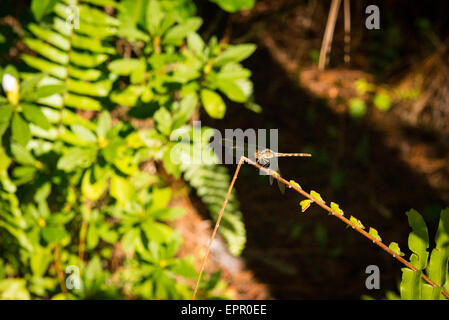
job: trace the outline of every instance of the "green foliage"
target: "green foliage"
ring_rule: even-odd
[[[171,138],[176,130],[193,131],[189,122],[202,104],[210,117],[223,118],[226,109],[224,97],[236,102],[251,103],[252,94],[251,73],[239,63],[254,51],[255,45],[223,45],[213,38],[206,44],[197,32],[202,22],[195,14],[195,4],[189,0],[164,1],[150,0],[53,0],[47,1],[33,0],[30,9],[37,21],[29,24],[23,41],[34,53],[23,54],[22,59],[30,69],[17,71],[12,65],[0,70],[4,83],[0,101],[0,270],[0,297],[7,299],[50,298],[54,299],[103,298],[186,299],[191,297],[191,289],[183,279],[194,279],[196,275],[192,259],[178,257],[178,250],[184,239],[169,224],[183,215],[183,209],[170,206],[172,192],[156,172],[141,169],[148,164],[162,163],[165,170],[178,179],[183,172],[215,217],[230,179],[224,168],[216,164],[187,166],[185,162],[172,161],[171,157],[184,157],[184,153],[177,150]],[[245,230],[234,194],[224,218],[222,232],[235,254],[240,253],[245,243]],[[67,276],[65,267],[77,266],[82,286],[78,289],[65,289]],[[204,297],[220,295],[224,285],[218,281],[209,281],[201,285],[207,287]],[[151,125],[136,126],[137,119]],[[233,8],[246,7],[235,2]],[[74,21],[78,9],[79,25]],[[119,43],[127,43],[124,50]]]
[[[230,12],[234,12],[238,11],[242,9],[250,9],[255,4],[256,0],[211,0],[209,1],[214,2],[218,5],[224,10]]]
[[[446,299],[441,293],[442,288],[446,291],[449,289],[448,264],[449,254],[449,208],[441,211],[439,226],[435,238],[436,247],[430,252],[430,259],[428,250],[429,246],[428,232],[424,221],[420,214],[414,210],[410,210],[407,214],[412,231],[409,236],[408,246],[413,253],[410,258],[412,265],[417,268],[417,272],[408,268],[402,268],[402,281],[400,285],[400,289],[401,299],[408,300],[416,300],[420,299],[427,300],[433,300]],[[421,277],[421,273],[425,273],[438,287],[435,287],[423,281]]]

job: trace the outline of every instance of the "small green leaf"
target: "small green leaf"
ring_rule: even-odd
[[[111,128],[112,124],[111,117],[108,111],[103,111],[100,115],[98,119],[97,131],[97,135],[101,137],[106,137],[107,134]]]
[[[313,201],[309,199],[305,199],[300,202],[301,210],[303,212],[305,212],[310,206],[310,205]]]
[[[65,239],[69,238],[70,236],[67,232],[63,227],[47,226],[43,228],[41,232],[42,236],[47,243],[51,243],[60,242]]]
[[[38,99],[51,96],[55,94],[62,94],[65,89],[65,85],[45,85],[37,87],[36,96],[37,100]]]
[[[170,135],[172,123],[172,118],[170,112],[165,108],[163,107],[161,108],[155,112],[153,117],[156,123],[156,126],[158,130],[162,133],[166,135]]]
[[[160,1],[154,0],[149,0],[146,13],[146,27],[150,34],[153,35],[158,35],[158,31],[163,18],[164,18],[164,14],[160,7],[159,2]]]
[[[17,143],[12,143],[11,146],[11,151],[13,155],[15,160],[19,163],[23,165],[35,165],[36,161],[35,159],[29,151],[23,146]]]
[[[73,124],[71,127],[73,132],[82,140],[88,142],[93,143],[97,141],[97,139],[94,133],[88,129],[83,126],[77,124]]]
[[[125,205],[128,201],[130,201],[132,197],[134,194],[134,189],[129,180],[120,176],[116,175],[113,175],[111,179],[110,192],[111,196],[115,198],[121,206]]]
[[[57,3],[59,1],[55,0],[33,0],[31,4],[31,10],[36,20],[39,21],[43,18],[43,16],[51,12]]]
[[[205,44],[202,38],[196,32],[192,32],[188,34],[187,39],[187,45],[190,50],[194,52],[197,56],[201,56],[203,52],[205,45]]]
[[[350,220],[355,226],[356,226],[362,229],[365,229],[364,225],[361,222],[361,221],[356,218],[352,216],[351,215]]]
[[[382,241],[381,237],[379,235],[377,230],[371,227],[370,226],[369,233],[369,234],[375,238],[376,240],[381,241]]]
[[[63,156],[59,160],[57,166],[58,169],[63,170],[69,172],[77,168],[86,168],[90,166],[94,161],[96,156],[97,150],[92,148],[86,148],[72,147],[65,152]]]
[[[240,10],[249,9],[253,7],[256,1],[257,0],[211,0],[211,2],[215,2],[218,5],[224,10],[232,13],[236,12]]]
[[[230,62],[239,62],[245,59],[251,55],[256,49],[256,45],[252,44],[242,44],[238,45],[235,45],[228,48],[215,58],[214,62],[214,66],[222,66]]]
[[[0,106],[0,139],[9,126],[11,117],[12,117],[12,113],[13,107],[10,105],[2,105],[4,106]]]
[[[153,198],[152,199],[152,204],[150,210],[152,211],[156,211],[167,207],[172,195],[172,192],[170,188],[164,188],[160,189],[158,188],[154,188],[152,194]]]
[[[135,71],[135,69],[140,67],[142,62],[138,59],[130,58],[127,59],[121,59],[115,60],[108,64],[108,68],[110,71],[119,75],[129,75]]]
[[[221,119],[224,117],[226,110],[226,106],[219,94],[213,91],[207,89],[203,89],[202,91],[201,89],[201,100],[204,107],[209,116],[216,119]]]
[[[293,180],[288,181],[291,182],[289,183],[296,187],[302,190],[301,186],[296,182]]]
[[[202,23],[202,19],[197,17],[193,17],[188,19],[183,23],[175,26],[169,29],[166,33],[163,39],[163,43],[166,44],[180,45],[184,38],[186,38],[189,33],[193,32],[198,30]]]
[[[105,178],[94,181],[95,177],[94,178],[94,174],[92,174],[92,170],[87,170],[84,175],[83,178],[81,186],[81,190],[83,195],[87,198],[93,201],[95,201],[99,199],[104,192],[107,187],[107,181]]]
[[[331,209],[333,210],[340,215],[344,215],[344,214],[343,210],[340,209],[338,204],[337,204],[333,202],[331,202]]]
[[[22,104],[21,107],[22,105],[23,114],[27,120],[42,128],[43,129],[47,130],[50,128],[50,124],[48,120],[42,111],[41,108],[35,105],[27,104]]]
[[[402,253],[397,243],[395,242],[391,242],[389,246],[389,250],[390,249],[394,252],[400,256],[404,256],[404,253]]]
[[[310,193],[311,197],[314,199],[323,203],[325,203],[325,202],[322,198],[320,194],[313,190]]]
[[[12,121],[12,137],[15,141],[23,146],[26,146],[28,142],[31,138],[31,134],[30,129],[28,124],[19,114],[15,113],[13,116]]]

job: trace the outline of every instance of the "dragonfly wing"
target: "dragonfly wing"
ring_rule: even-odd
[[[285,186],[281,181],[277,180],[280,191],[282,194],[285,194]]]
[[[285,194],[285,185],[279,180],[277,180],[277,182],[279,189],[282,194]],[[277,171],[280,176],[281,174],[281,173],[279,169],[277,170],[279,171]]]

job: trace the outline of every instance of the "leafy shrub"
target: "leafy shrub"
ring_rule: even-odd
[[[169,223],[185,214],[183,209],[169,206],[173,192],[154,170],[144,170],[149,166],[163,166],[167,172],[179,178],[183,172],[211,210],[213,217],[218,213],[211,196],[221,197],[221,190],[216,184],[229,182],[229,174],[217,165],[201,166],[203,170],[215,173],[215,183],[203,184],[197,167],[181,166],[171,160],[170,155],[176,143],[171,139],[177,132],[193,130],[190,121],[201,105],[211,117],[222,118],[226,110],[224,96],[235,102],[251,103],[252,95],[251,72],[239,64],[256,49],[250,44],[235,45],[219,44],[214,36],[207,44],[197,32],[203,21],[195,15],[195,4],[189,0],[163,1],[67,0],[39,1],[33,0],[31,9],[37,21],[29,24],[24,41],[33,52],[21,57],[29,69],[17,71],[10,65],[0,71],[5,96],[0,96],[0,251],[0,298],[111,298],[182,299],[190,297],[189,279],[194,279],[197,275],[191,258],[177,258],[177,252],[184,239]],[[232,253],[240,254],[245,242],[245,233],[238,205],[237,201],[228,213],[229,227],[223,230],[224,235],[232,244]],[[68,291],[76,279],[66,266],[78,266],[81,279],[81,288]],[[219,1],[229,12],[252,5],[252,1],[234,1],[230,7]],[[74,13],[79,12],[79,29],[66,22],[75,19]],[[203,286],[210,291],[219,283],[214,279]]]

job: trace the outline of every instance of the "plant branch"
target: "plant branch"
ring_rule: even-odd
[[[67,293],[67,292],[64,281],[64,275],[63,271],[61,267],[60,258],[60,251],[59,244],[56,244],[54,248],[54,253],[55,267],[58,279],[61,289],[63,293]]]
[[[381,241],[376,238],[351,221],[328,206],[324,202],[314,198],[300,187],[295,185],[281,177],[275,172],[263,167],[250,159],[242,156],[237,167],[224,202],[219,215],[204,258],[202,264],[192,298],[193,301],[196,295],[202,273],[203,273],[212,243],[214,239],[219,226],[220,221],[237,177],[240,170],[241,165],[245,162],[261,170],[302,195],[312,201],[331,214],[339,219],[346,224],[377,245],[407,267],[408,268],[414,271],[420,271],[408,261],[403,258],[397,253],[391,249]],[[422,279],[434,287],[441,287],[434,282],[423,273],[421,275]],[[449,298],[449,293],[442,289],[441,292],[445,297]]]

